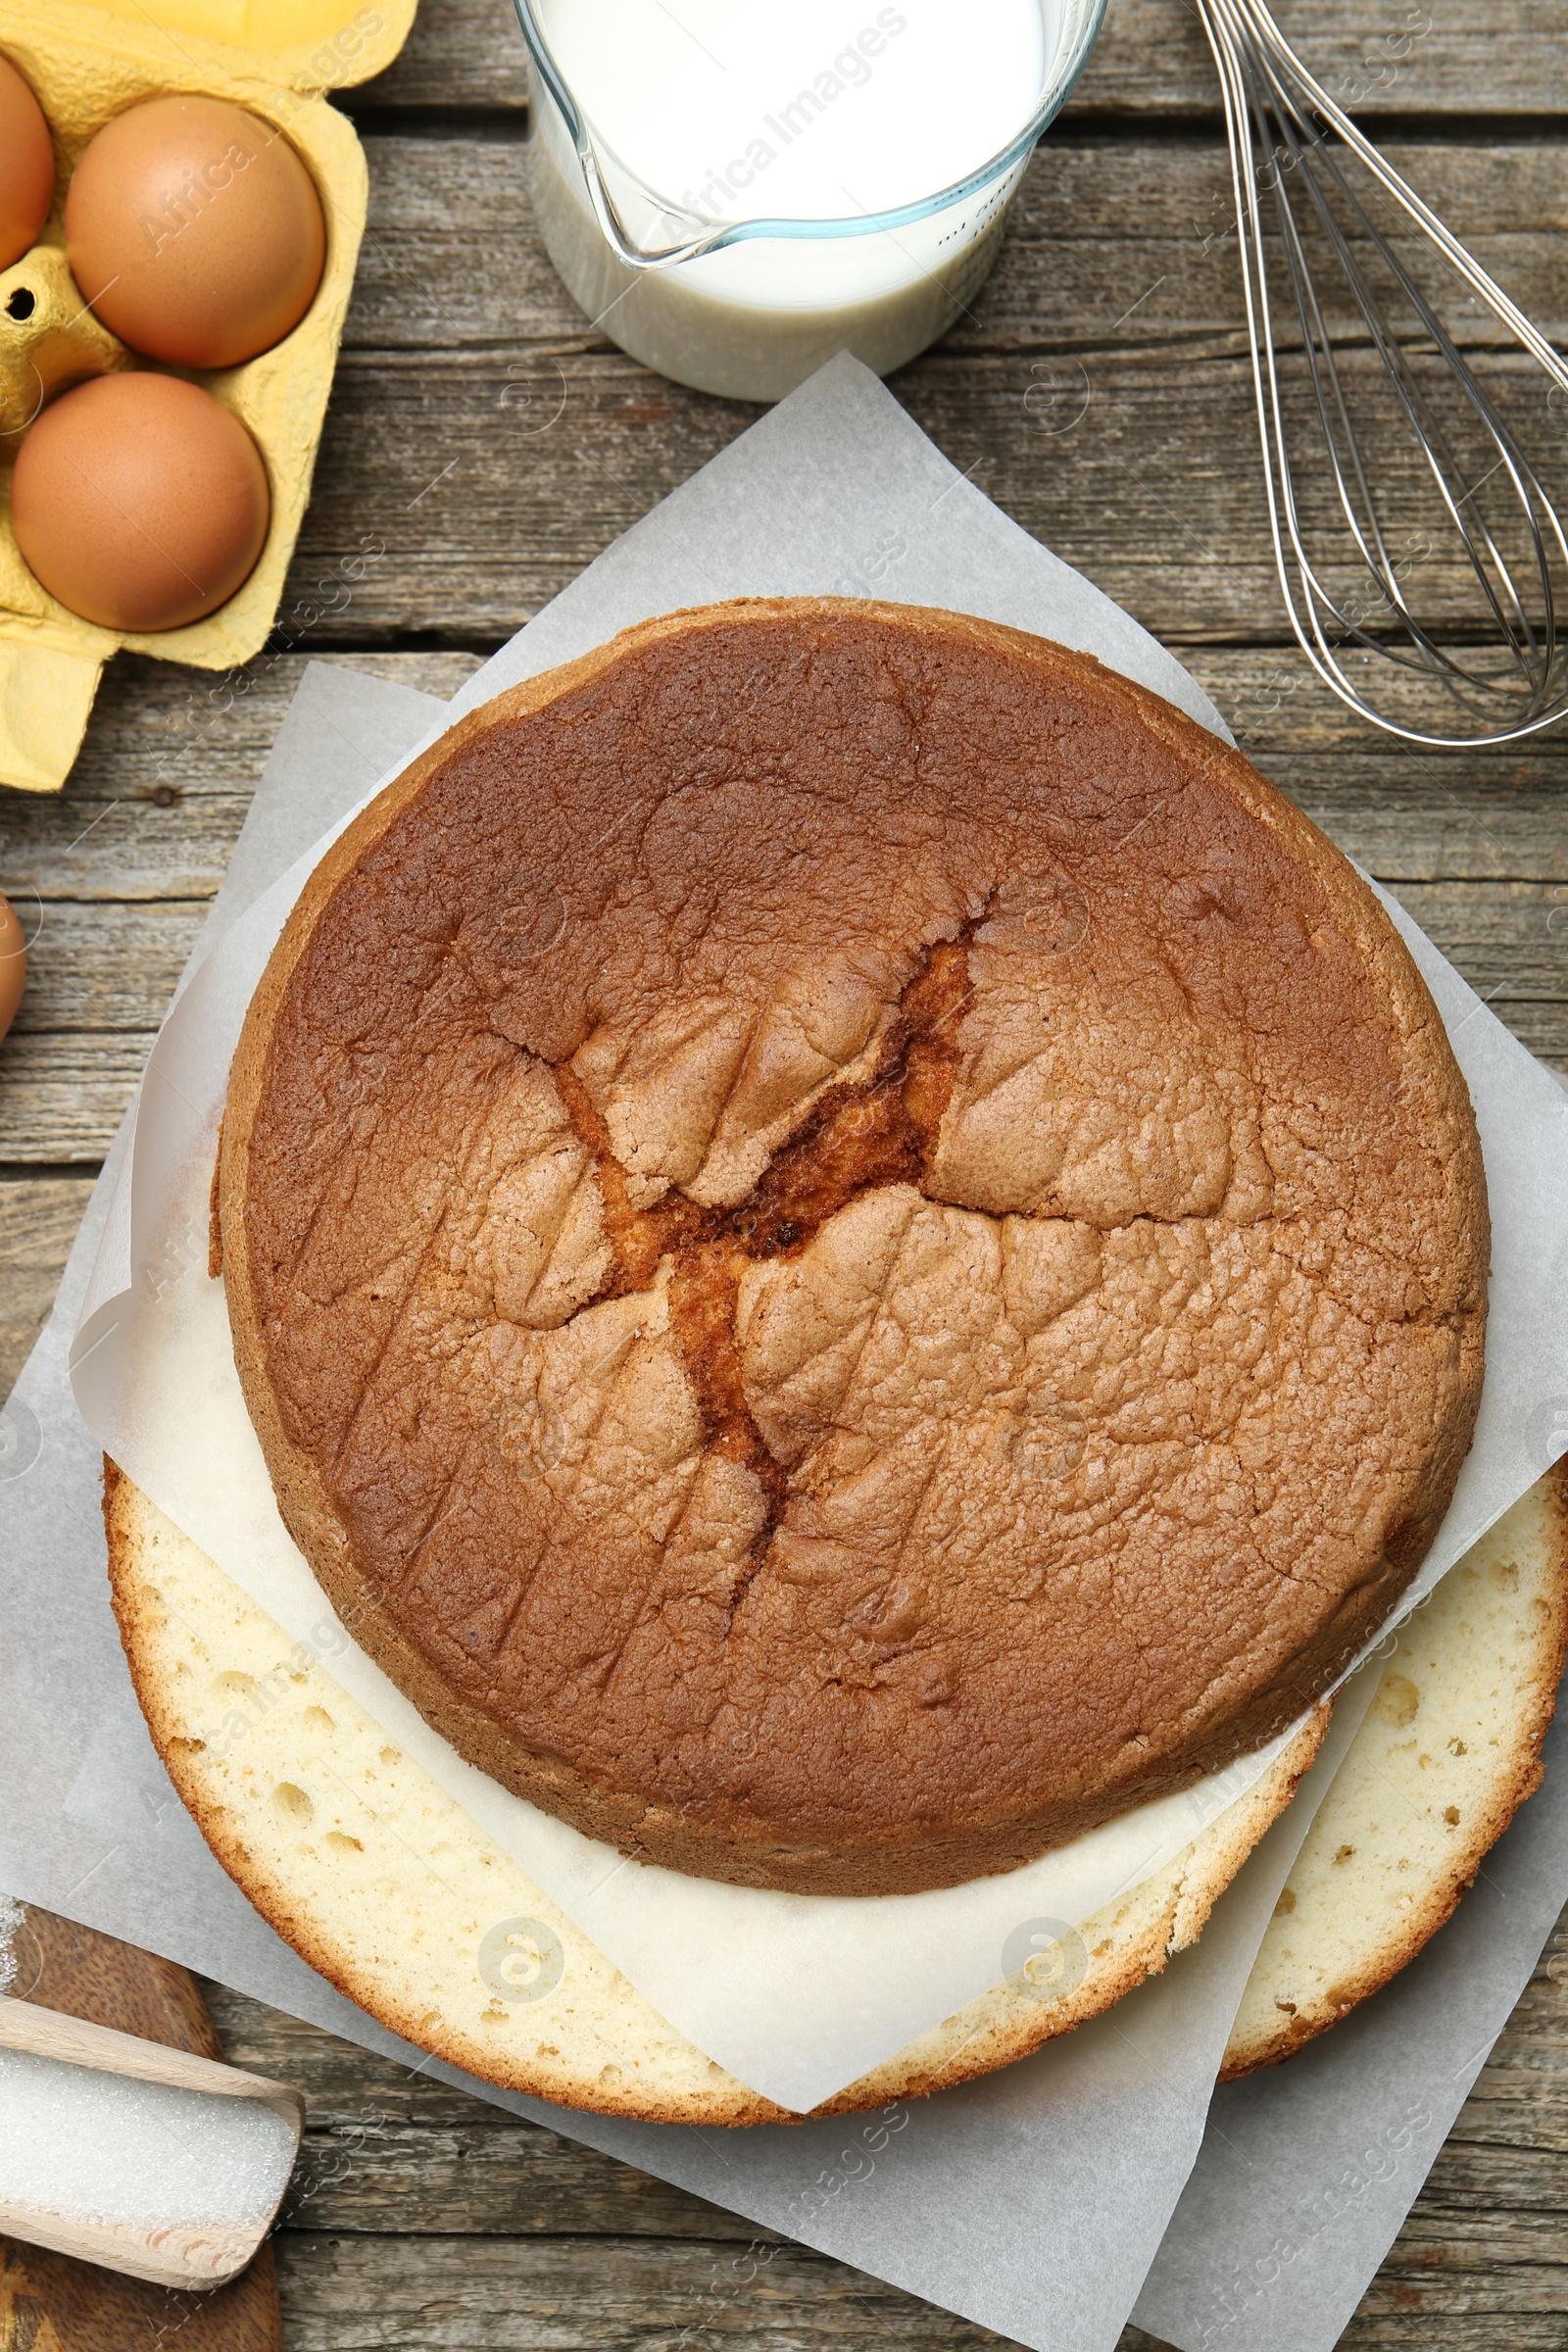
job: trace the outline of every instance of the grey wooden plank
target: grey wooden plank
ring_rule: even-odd
[[[1396,892],[1401,904],[1484,998],[1505,1000],[1511,1005],[1553,1003],[1568,992],[1568,885],[1532,882],[1506,882],[1497,884],[1405,883]]]
[[[1496,2217],[1493,2228],[1479,2227],[1475,2221],[1424,2214],[1411,2219],[1342,2341],[1350,2352],[1362,2342],[1377,2342],[1375,2322],[1419,2311],[1429,2322],[1446,2322],[1451,2315],[1473,2323],[1486,2315],[1504,2322],[1515,2344],[1522,2340],[1514,2330],[1530,2317],[1562,2330],[1568,2320],[1568,2264],[1563,2261],[1566,2239],[1560,2224],[1540,2223],[1532,2216]],[[1439,2341],[1450,2341],[1446,2329]]]
[[[1541,2143],[1524,2147],[1493,2140],[1474,2144],[1455,2135],[1440,2151],[1425,2194],[1431,2210],[1463,2215],[1493,2205],[1508,2211],[1532,2210],[1561,2214],[1565,2210],[1562,2154],[1549,2119],[1543,2115],[1533,2126],[1533,2138]],[[1557,2058],[1547,2061],[1560,2082],[1564,2068]]]
[[[1559,2352],[1565,2338],[1560,2313],[1491,2308],[1484,2293],[1461,2287],[1456,2297],[1443,2298],[1431,2291],[1420,2273],[1413,2278],[1391,2279],[1388,2296],[1354,2317],[1339,2340],[1340,2352]],[[1474,2284],[1484,2288],[1484,2278]]]
[[[46,1176],[0,1179],[0,1399],[9,1391],[50,1310],[69,1250],[91,1189],[91,1176]]]
[[[1370,13],[1360,0],[1283,0],[1278,19],[1343,106],[1385,114],[1546,114],[1568,112],[1568,79],[1558,12],[1551,0],[1435,0],[1428,6],[1391,5]],[[459,107],[522,110],[528,99],[523,47],[502,0],[424,0],[404,54],[388,72],[342,101],[355,113],[386,106],[443,111]],[[1217,112],[1217,82],[1196,16],[1178,0],[1111,0],[1104,30],[1068,114],[1106,110],[1175,118]]]
[[[363,584],[352,618],[353,643],[375,644],[413,630],[445,642],[498,642],[513,632],[629,524],[725,446],[756,412],[705,399],[654,377],[618,353],[534,360],[511,352],[474,349],[461,352],[344,352],[340,361],[312,499],[285,601],[368,538],[386,551]],[[316,632],[321,644],[342,642],[329,618]]]
[[[527,113],[529,88],[526,51],[509,0],[420,0],[415,22],[401,54],[388,70],[369,82],[341,93],[338,102],[351,114],[387,106],[434,111],[466,108]]]
[[[1362,0],[1281,0],[1276,18],[1313,72],[1347,110],[1397,116],[1404,114],[1558,113],[1568,102],[1568,64],[1561,41],[1561,20],[1551,0],[1507,0],[1493,9],[1473,0],[1431,0],[1431,5],[1367,8]],[[1076,106],[1177,117],[1217,107],[1217,83],[1195,11],[1176,0],[1112,0],[1102,38],[1077,93]]]
[[[10,1282],[36,1274],[57,1281],[91,1188],[90,1176],[53,1173],[35,1176],[0,1176],[0,1279]]]
[[[400,2124],[373,2104],[312,2122],[301,2150],[282,2218],[289,2229],[527,2237],[556,2234],[748,2240],[756,2234],[751,2225],[632,2169],[469,2099],[463,2114],[442,2123],[427,2119]]]
[[[0,1046],[0,1158],[13,1165],[96,1164],[102,1162],[131,1098],[154,1037],[151,1031],[41,1038],[14,1032]]]
[[[68,899],[45,906],[41,927],[29,950],[27,981],[13,1030],[0,1054],[30,1040],[61,1040],[127,1031],[145,1036],[157,1027],[206,914],[206,901],[126,906],[114,903],[85,906]]]
[[[702,2340],[713,2345],[742,2342],[760,2352],[885,2352],[888,2342],[964,2352],[1004,2339],[798,2246],[762,2244],[754,2255],[732,2242],[599,2238],[590,2250],[574,2239],[356,2235],[284,2230],[275,2241],[291,2352],[614,2352]]]
[[[1419,880],[1534,879],[1554,887],[1568,860],[1559,806],[1533,809],[1498,803],[1500,796],[1482,787],[1423,803],[1371,806],[1356,793],[1360,777],[1323,773],[1320,763],[1283,755],[1261,758],[1257,763],[1351,858],[1396,891]]]
[[[526,148],[519,144],[473,140],[458,124],[443,138],[370,133],[365,140],[370,174],[369,210],[344,337],[350,349],[444,348],[460,345],[602,344],[555,272],[535,226],[529,195]]]

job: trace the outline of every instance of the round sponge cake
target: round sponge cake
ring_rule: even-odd
[[[1009,1868],[1253,1749],[1310,1706],[1394,1604],[1428,1547],[1469,1442],[1481,1383],[1488,1232],[1479,1146],[1467,1095],[1426,989],[1371,891],[1238,753],[1091,659],[962,615],[833,601],[739,603],[651,622],[464,719],[350,824],[310,880],[254,999],[232,1073],[220,1168],[220,1246],[240,1374],[287,1524],[351,1631],[460,1752],[512,1788],[629,1853],[710,1877],[810,1892],[912,1891]]]

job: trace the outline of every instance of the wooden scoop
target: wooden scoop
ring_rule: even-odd
[[[244,2224],[189,2226],[87,2220],[23,2204],[0,2201],[0,2232],[169,2287],[219,2285],[249,2263],[268,2231],[289,2177],[285,2167],[274,2198],[264,2214]],[[291,2163],[303,2126],[303,2104],[289,2088],[208,2060],[14,2000],[0,1998],[0,2047],[127,2079],[219,2096],[257,2101],[281,2118],[292,2133]]]
[[[232,2277],[251,2260],[270,2229],[289,2177],[285,2168],[273,2202],[259,2219],[237,2226],[136,2225],[73,2218],[14,2203],[0,2202],[0,2232],[113,2268],[163,2286],[214,2286]],[[13,1999],[0,1998],[0,2047],[156,2084],[262,2103],[292,2130],[294,2154],[303,2130],[304,2102],[288,2087],[206,2059]]]
[[[236,2278],[219,2287],[171,2289],[0,2234],[0,2352],[168,2352],[176,2337],[178,2352],[284,2352],[270,2240]],[[41,2008],[82,2018],[220,2061],[223,2048],[195,1978],[172,1962],[35,1906],[27,1906],[15,1938],[16,1995]]]

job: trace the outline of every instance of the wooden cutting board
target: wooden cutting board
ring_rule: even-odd
[[[167,2289],[0,2236],[0,2352],[283,2352],[273,2257],[267,2243],[242,2276],[209,2294]],[[30,1906],[13,1943],[19,1970],[12,1993],[35,2004],[220,2062],[222,2048],[194,1978],[184,1968]]]

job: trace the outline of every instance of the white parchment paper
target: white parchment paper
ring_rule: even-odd
[[[1103,2019],[1004,2074],[903,2112],[876,2149],[853,2122],[717,2134],[564,2113],[470,2082],[467,2087],[1050,2352],[1109,2352],[1193,2162],[1215,2060],[1262,1928],[1306,1825],[1320,1768],[1224,1899],[1199,1947]],[[65,1357],[111,1204],[122,1146],[100,1183],[50,1323],[0,1421],[0,1882],[18,1894],[183,1961],[299,2015],[457,2082],[467,2080],[397,2042],[310,1972],[266,1927],[218,1868],[170,1788],[136,1711],[106,1599],[95,1444],[73,1407]],[[1137,2316],[1174,2341],[1316,2351],[1332,2343],[1386,2248],[1568,1889],[1568,1782],[1552,1736],[1545,1787],[1487,1861],[1507,1894],[1481,1920],[1474,1895],[1415,1967],[1304,2058],[1226,2093]],[[380,770],[412,753],[428,710],[423,698],[338,670],[317,670],[280,736],[213,925],[217,931]],[[1492,1437],[1521,1488],[1561,1446],[1568,1394],[1559,1359],[1495,1411]],[[1536,1255],[1546,1306],[1562,1292],[1562,1191],[1552,1162],[1537,1187]],[[888,425],[917,443],[933,500],[959,495],[958,478],[894,411]],[[980,500],[965,528],[1000,564],[1017,533]],[[872,438],[879,394],[854,374],[850,441]],[[341,750],[324,789],[311,772],[309,749],[329,725]],[[753,2288],[715,2274],[714,2292],[739,2317]],[[924,576],[873,583],[887,593],[942,599]],[[1498,1269],[1502,1298],[1529,1280],[1529,1252]],[[1465,990],[1444,1004],[1450,1030],[1462,1030],[1476,1002]],[[1330,2089],[1292,2094],[1318,2061],[1335,2074]],[[823,469],[853,479],[857,464],[835,440]],[[1294,2217],[1293,2258],[1281,2267],[1279,2216]],[[627,620],[671,598],[625,607]]]

